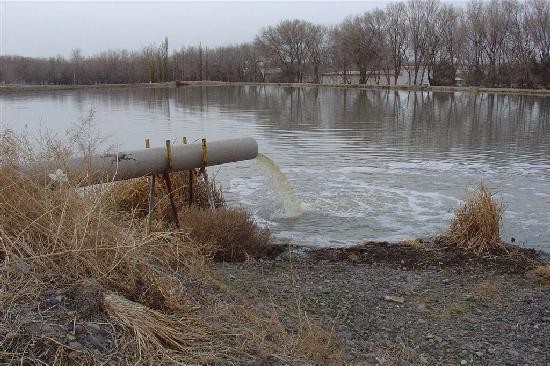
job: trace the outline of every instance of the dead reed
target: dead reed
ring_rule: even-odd
[[[455,215],[450,224],[446,237],[450,243],[478,255],[492,255],[501,253],[505,247],[500,239],[500,229],[502,217],[505,208],[502,203],[497,202],[489,190],[482,183],[477,190],[473,192],[459,208],[455,211]]]

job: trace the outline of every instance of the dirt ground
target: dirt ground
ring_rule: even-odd
[[[545,259],[534,251],[512,247],[510,253],[496,258],[481,258],[431,242],[414,241],[401,243],[366,243],[360,246],[343,249],[279,248],[266,258],[237,263],[217,263],[216,269],[221,281],[234,297],[256,306],[274,310],[279,318],[293,321],[298,313],[307,314],[308,320],[333,334],[347,365],[550,365],[550,287],[538,284],[526,274],[528,270]],[[104,314],[93,311],[100,307],[101,289],[93,282],[71,288],[47,291],[41,295],[38,303],[22,300],[16,308],[4,312],[10,316],[0,328],[0,352],[7,361],[10,355],[1,353],[17,343],[28,344],[27,360],[31,364],[42,364],[41,360],[50,359],[60,344],[68,353],[70,363],[120,364],[129,362],[131,356],[124,353],[124,345],[117,344],[116,330]],[[286,365],[285,361],[274,359],[257,359],[257,364]]]
[[[219,269],[228,285],[251,301],[274,307],[283,313],[299,309],[335,333],[341,343],[341,350],[350,364],[373,365],[441,364],[446,365],[550,365],[550,288],[539,286],[526,276],[529,261],[534,252],[526,251],[506,259],[478,259],[462,254],[450,255],[446,249],[426,251],[385,243],[369,243],[355,249],[301,250],[291,251],[271,260],[259,260],[236,264],[220,264]],[[433,260],[444,255],[447,261]]]

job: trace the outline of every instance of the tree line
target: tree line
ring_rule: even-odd
[[[260,82],[269,81],[323,83],[322,75],[330,73],[340,82],[350,83],[354,74],[359,84],[397,84],[399,79],[407,84],[418,85],[427,79],[431,85],[455,85],[458,81],[464,85],[502,87],[550,88],[550,2],[546,0],[492,0],[488,1],[472,0],[462,7],[434,0],[410,0],[390,4],[385,7],[347,18],[334,26],[325,26],[302,20],[285,20],[276,25],[264,27],[251,42],[223,47],[209,48],[202,45],[169,50],[168,39],[140,50],[108,50],[92,56],[83,56],[79,49],[73,50],[70,57],[33,58],[18,56],[0,56],[0,81],[6,83],[43,84],[80,84],[153,82],[201,80]]]

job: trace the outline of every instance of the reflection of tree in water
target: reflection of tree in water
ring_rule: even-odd
[[[512,145],[518,148],[544,150],[549,153],[550,128],[549,124],[550,104],[549,98],[516,95],[460,93],[436,93],[405,91],[340,89],[334,88],[303,88],[264,86],[246,86],[232,87],[220,86],[216,87],[190,87],[174,89],[147,89],[147,107],[169,115],[169,98],[175,98],[175,108],[208,111],[209,105],[236,114],[246,113],[255,115],[257,123],[265,127],[261,130],[268,134],[278,134],[280,130],[297,131],[332,130],[333,137],[352,138],[352,143],[369,144],[382,143],[419,150],[427,149],[446,152],[451,149],[480,150],[507,150]]]
[[[163,114],[170,121],[170,96],[171,89],[165,88],[146,88],[142,90],[146,92],[145,98],[147,110]]]

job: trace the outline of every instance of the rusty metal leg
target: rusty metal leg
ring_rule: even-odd
[[[163,175],[164,180],[168,194],[169,199],[171,207],[173,218],[175,223],[178,228],[180,227],[178,215],[177,211],[177,207],[175,203],[170,176],[168,172],[164,172]]]

